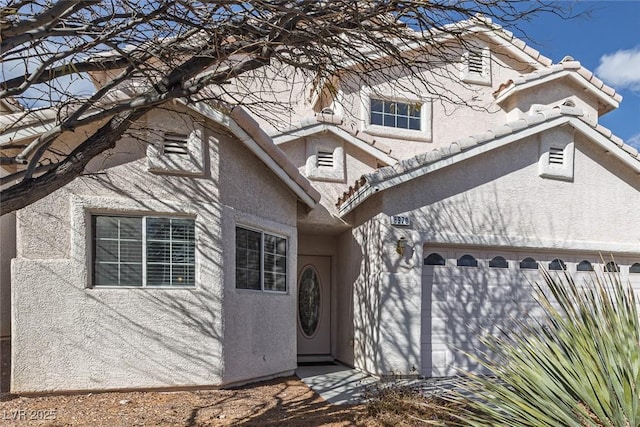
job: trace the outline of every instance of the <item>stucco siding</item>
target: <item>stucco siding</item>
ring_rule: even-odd
[[[490,271],[487,267],[473,271],[455,267],[455,260],[466,251],[478,257],[480,263],[487,263],[491,253],[504,253],[513,266],[520,254],[529,253],[545,267],[556,257],[560,257],[574,270],[582,255],[597,264],[597,253],[612,254],[623,264],[640,261],[640,230],[637,226],[637,209],[640,204],[640,180],[637,174],[577,132],[573,137],[575,145],[574,177],[572,181],[539,177],[540,135],[531,137],[430,173],[376,194],[361,204],[349,217],[355,224],[353,236],[362,252],[359,274],[354,284],[355,364],[366,370],[383,374],[394,373],[432,375],[453,375],[457,368],[480,369],[462,351],[476,348],[479,333],[496,332],[496,327],[532,308],[526,273]],[[437,246],[447,248],[450,268],[435,275],[423,272],[422,261],[426,250]],[[412,224],[407,227],[390,226],[389,215],[409,215]],[[396,243],[402,236],[406,239],[405,254],[396,253]]]
[[[159,111],[147,117],[143,127],[169,130],[178,122],[185,129],[204,125],[205,169],[199,177],[149,172],[147,158],[141,157],[140,140],[132,137],[120,140],[115,150],[130,154],[127,159],[119,157],[108,164],[109,153],[102,160],[112,167],[78,179],[18,213],[18,258],[13,261],[12,270],[15,285],[12,291],[12,392],[33,392],[69,390],[209,386],[288,372],[295,367],[295,280],[289,276],[289,291],[284,295],[241,294],[235,290],[234,224],[241,223],[284,235],[289,241],[289,271],[295,271],[296,243],[296,196],[260,161],[236,140],[204,121],[191,122],[192,117]],[[140,288],[93,288],[91,276],[91,214],[177,216],[195,219],[196,253],[195,287],[178,289]]]

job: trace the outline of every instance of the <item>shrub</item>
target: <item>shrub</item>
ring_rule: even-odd
[[[634,294],[630,284],[622,284],[618,274],[605,273],[594,275],[590,283],[579,287],[568,273],[555,276],[543,271],[546,289],[536,285],[536,292],[543,314],[534,321],[522,322],[517,329],[501,336],[483,339],[493,355],[481,359],[482,364],[492,372],[492,376],[469,376],[467,384],[444,398],[455,405],[456,413],[449,412],[457,421],[431,422],[440,425],[475,426],[521,426],[550,427],[567,426],[584,427],[591,426],[640,427],[640,323]]]

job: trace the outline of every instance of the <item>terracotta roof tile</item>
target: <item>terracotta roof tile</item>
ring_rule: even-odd
[[[494,94],[496,98],[510,90],[516,86],[531,82],[558,73],[565,71],[575,72],[582,77],[596,89],[601,91],[606,95],[612,98],[619,103],[622,99],[621,95],[617,94],[614,88],[607,85],[601,80],[594,75],[591,71],[581,66],[580,62],[573,60],[566,60],[557,64],[551,65],[545,68],[540,69],[527,74],[523,74],[500,85]]]
[[[456,141],[448,146],[435,149],[401,161],[394,165],[381,168],[363,176],[352,186],[338,198],[336,205],[339,208],[348,201],[366,185],[373,186],[389,179],[409,172],[480,145],[521,130],[564,116],[579,118],[584,123],[619,146],[633,158],[640,162],[640,155],[637,149],[626,144],[609,130],[601,125],[593,126],[582,117],[582,109],[562,105],[531,113],[527,116],[485,132],[473,136],[469,136]]]

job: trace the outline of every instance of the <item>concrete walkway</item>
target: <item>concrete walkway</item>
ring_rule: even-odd
[[[357,370],[341,365],[321,365],[317,366],[299,366],[296,370],[296,375],[315,392],[317,393],[329,403],[338,405],[349,404],[358,404],[364,401],[364,392],[367,386],[378,381],[377,377],[372,377]]]
[[[336,405],[364,403],[366,391],[373,392],[379,388],[383,389],[387,387],[408,387],[420,392],[424,397],[443,394],[455,389],[463,392],[465,380],[460,377],[448,377],[410,380],[402,379],[380,381],[380,379],[343,365],[333,364],[334,365],[299,366],[296,370],[296,375],[308,386],[328,402]]]

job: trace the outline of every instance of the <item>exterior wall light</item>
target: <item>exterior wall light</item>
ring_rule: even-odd
[[[397,242],[396,247],[396,251],[400,256],[404,256],[404,254],[406,246],[407,241],[405,237],[401,237]]]

